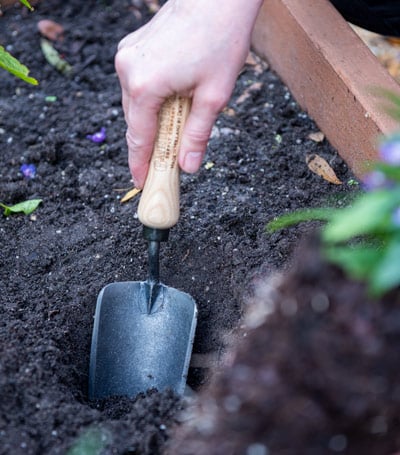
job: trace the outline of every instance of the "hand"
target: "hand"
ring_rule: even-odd
[[[136,187],[143,188],[157,130],[157,117],[161,106],[165,99],[175,93],[192,98],[192,107],[184,129],[179,154],[179,164],[182,170],[191,173],[196,172],[201,164],[213,124],[217,116],[229,100],[239,72],[243,65],[249,50],[252,29],[262,0],[169,0],[148,24],[127,36],[120,42],[115,61],[116,70],[119,77],[122,91],[122,101],[127,127],[127,140],[129,156],[129,166]]]

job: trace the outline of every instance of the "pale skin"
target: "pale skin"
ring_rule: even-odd
[[[179,155],[179,164],[182,170],[189,173],[195,173],[201,165],[212,128],[217,116],[226,105],[232,93],[238,74],[242,68],[250,47],[251,34],[262,0],[169,0],[154,17],[151,21],[140,29],[126,36],[120,43],[115,60],[115,64],[122,91],[122,102],[126,122],[129,166],[136,188],[142,188],[146,177],[156,135],[158,113],[162,104],[166,98],[176,93],[192,98],[192,107],[183,133]]]

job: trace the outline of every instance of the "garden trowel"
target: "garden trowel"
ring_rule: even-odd
[[[160,242],[167,240],[170,228],[177,223],[179,216],[179,178],[178,155],[181,133],[190,108],[190,99],[174,95],[164,103],[159,116],[159,128],[148,174],[142,194],[138,209],[139,218],[144,227],[143,232],[148,242],[148,277],[146,281],[136,282],[117,282],[105,286],[99,294],[95,312],[89,371],[89,399],[97,399],[112,396],[126,396],[133,397],[154,387],[159,390],[171,389],[179,394],[184,393],[197,320],[197,310],[195,302],[190,295],[162,284],[159,279],[159,254]]]

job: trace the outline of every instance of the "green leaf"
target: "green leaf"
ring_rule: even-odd
[[[4,215],[7,216],[11,215],[13,213],[23,213],[27,215],[31,214],[38,206],[42,201],[42,199],[31,199],[33,200],[28,200],[14,205],[12,206],[8,206],[0,202],[0,206],[4,208]]]
[[[383,294],[396,286],[400,285],[400,265],[399,261],[400,257],[400,237],[398,236],[389,241],[385,249],[379,262],[377,263],[376,268],[370,280],[370,287],[373,294],[378,296]]]
[[[313,209],[308,209],[296,211],[291,213],[285,214],[276,218],[268,223],[266,227],[267,232],[271,233],[276,231],[302,222],[319,220],[322,221],[329,221],[332,217],[334,209],[328,208],[317,208]]]
[[[388,179],[393,180],[397,182],[400,182],[400,166],[395,166],[381,162],[379,162],[374,165],[374,170],[376,170],[382,172]],[[400,135],[399,137],[399,143],[400,141]]]
[[[34,9],[27,0],[19,0],[22,4],[32,11],[34,10]]]
[[[28,76],[29,72],[29,69],[18,61],[17,59],[10,54],[0,45],[0,67],[6,70],[15,76],[33,85],[38,85],[38,81],[33,78]]]
[[[352,278],[362,280],[366,279],[368,280],[373,273],[377,263],[380,259],[382,252],[379,245],[372,246],[362,243],[357,245],[324,247],[323,251],[324,255],[329,261],[339,266]]]
[[[323,229],[322,236],[323,240],[329,243],[343,242],[355,237],[379,232],[387,222],[392,210],[400,204],[400,189],[394,191],[382,190],[365,194],[361,196],[355,201],[353,205],[336,211],[329,224]]]

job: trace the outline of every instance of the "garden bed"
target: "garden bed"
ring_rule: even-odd
[[[91,439],[107,447],[108,453],[161,454],[185,403],[171,394],[154,392],[133,400],[114,398],[101,403],[90,403],[87,396],[87,378],[92,324],[97,295],[103,286],[113,281],[142,280],[146,275],[146,246],[136,214],[138,198],[122,204],[120,199],[132,186],[128,168],[120,90],[113,63],[118,40],[151,18],[147,7],[120,0],[100,2],[59,2],[50,0],[39,4],[33,14],[19,7],[7,10],[0,20],[0,42],[25,64],[41,83],[36,87],[24,84],[2,71],[0,94],[0,138],[2,161],[0,176],[0,202],[11,205],[28,199],[40,198],[44,201],[32,215],[1,216],[0,236],[3,247],[0,274],[1,291],[0,360],[0,445],[2,453],[62,454],[75,445]],[[194,347],[193,365],[189,373],[189,384],[196,392],[208,383],[212,370],[209,359],[218,359],[230,334],[240,325],[244,308],[259,281],[274,271],[287,269],[292,253],[309,224],[269,235],[264,224],[275,216],[302,207],[343,204],[354,180],[346,165],[328,143],[311,140],[309,134],[319,131],[313,121],[302,111],[277,76],[262,63],[252,63],[241,73],[228,109],[217,119],[203,168],[195,175],[182,175],[181,218],[161,252],[162,281],[193,296],[199,306],[199,321]],[[53,19],[65,27],[64,40],[54,45],[75,70],[69,79],[47,63],[41,51],[37,22],[41,19]],[[309,170],[305,157],[314,153],[328,160],[343,185],[331,184]],[[93,143],[86,136],[106,127],[107,139],[102,143]],[[19,170],[23,163],[36,165],[36,176],[29,180]]]

